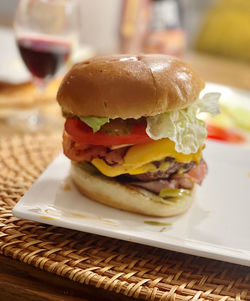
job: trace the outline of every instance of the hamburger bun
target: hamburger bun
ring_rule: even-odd
[[[180,214],[186,211],[191,205],[194,195],[194,188],[191,193],[191,194],[171,202],[166,200],[146,190],[122,184],[116,181],[103,176],[99,173],[89,164],[83,163],[79,164],[71,161],[71,176],[75,185],[81,193],[94,200],[109,206],[124,210],[149,216],[166,217]]]
[[[64,112],[78,116],[84,116],[118,118],[139,118],[143,116],[152,116],[169,111],[185,108],[195,101],[198,97],[200,92],[204,87],[204,83],[196,72],[186,63],[176,58],[165,55],[114,55],[98,57],[76,64],[65,76],[58,90],[57,99]]]

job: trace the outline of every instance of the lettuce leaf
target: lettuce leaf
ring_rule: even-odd
[[[201,98],[203,99],[198,99],[194,104],[194,106],[197,106],[198,115],[200,113],[210,113],[212,117],[213,117],[220,113],[220,107],[218,103],[221,93],[207,93]]]
[[[98,131],[101,127],[103,125],[109,122],[110,121],[109,118],[105,118],[89,117],[79,117],[81,121],[82,121],[88,125],[88,126],[92,128],[94,133]]]
[[[196,153],[200,147],[204,144],[207,134],[205,122],[199,119],[197,115],[204,112],[209,113],[213,116],[220,112],[218,102],[220,95],[219,93],[207,93],[200,99],[188,107],[184,109],[163,113],[158,115],[147,118],[147,126],[146,131],[148,136],[155,140],[164,138],[168,138],[174,142],[175,142],[175,148],[177,152],[180,152],[185,154]]]

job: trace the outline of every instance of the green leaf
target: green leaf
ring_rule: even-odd
[[[195,103],[184,109],[172,111],[164,113],[154,116],[147,118],[147,126],[146,131],[149,137],[155,140],[164,138],[168,138],[174,142],[176,151],[185,154],[196,153],[200,147],[204,144],[207,134],[205,122],[199,119],[197,116],[199,113],[206,112],[211,114],[214,116],[220,112],[218,102],[220,95],[219,93],[207,93],[202,99],[198,99]]]
[[[107,123],[110,122],[110,119],[108,118],[89,117],[79,117],[81,121],[82,121],[88,125],[88,126],[92,128],[94,133],[98,131],[101,127],[102,126]]]
[[[242,107],[237,106],[231,107],[233,106],[229,106],[223,105],[222,108],[222,113],[224,110],[225,115],[229,116],[236,126],[237,126],[243,129],[250,131],[250,109]]]

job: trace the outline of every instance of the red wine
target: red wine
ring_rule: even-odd
[[[18,47],[23,60],[29,70],[35,77],[43,79],[54,75],[65,61],[68,59],[70,52],[70,44],[65,42],[52,41],[33,38],[26,38],[26,37],[17,40]]]

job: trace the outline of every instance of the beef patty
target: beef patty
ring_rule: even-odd
[[[165,162],[169,162],[170,164],[168,168],[164,171],[159,169],[154,172],[148,172],[140,174],[135,175],[125,174],[118,177],[117,176],[118,180],[127,182],[132,181],[141,181],[145,182],[160,179],[167,179],[172,175],[176,173],[180,170],[182,170],[182,173],[186,173],[192,169],[196,164],[194,161],[192,161],[188,163],[182,163],[178,162],[172,157],[167,157],[163,160],[159,161],[155,161],[151,162],[157,167],[155,168],[159,168],[162,163]]]
[[[148,172],[143,174],[133,175],[126,174],[121,176],[117,177],[118,180],[126,184],[138,187],[143,188],[154,193],[159,194],[162,189],[181,189],[179,188],[188,189],[192,189],[195,183],[201,184],[207,172],[207,166],[205,161],[202,159],[198,165],[193,161],[189,163],[182,163],[178,162],[173,158],[167,157],[164,161],[170,161],[169,167],[164,171],[158,170],[154,172]],[[154,163],[158,168],[163,161],[155,161]],[[178,173],[181,169],[182,173]]]

